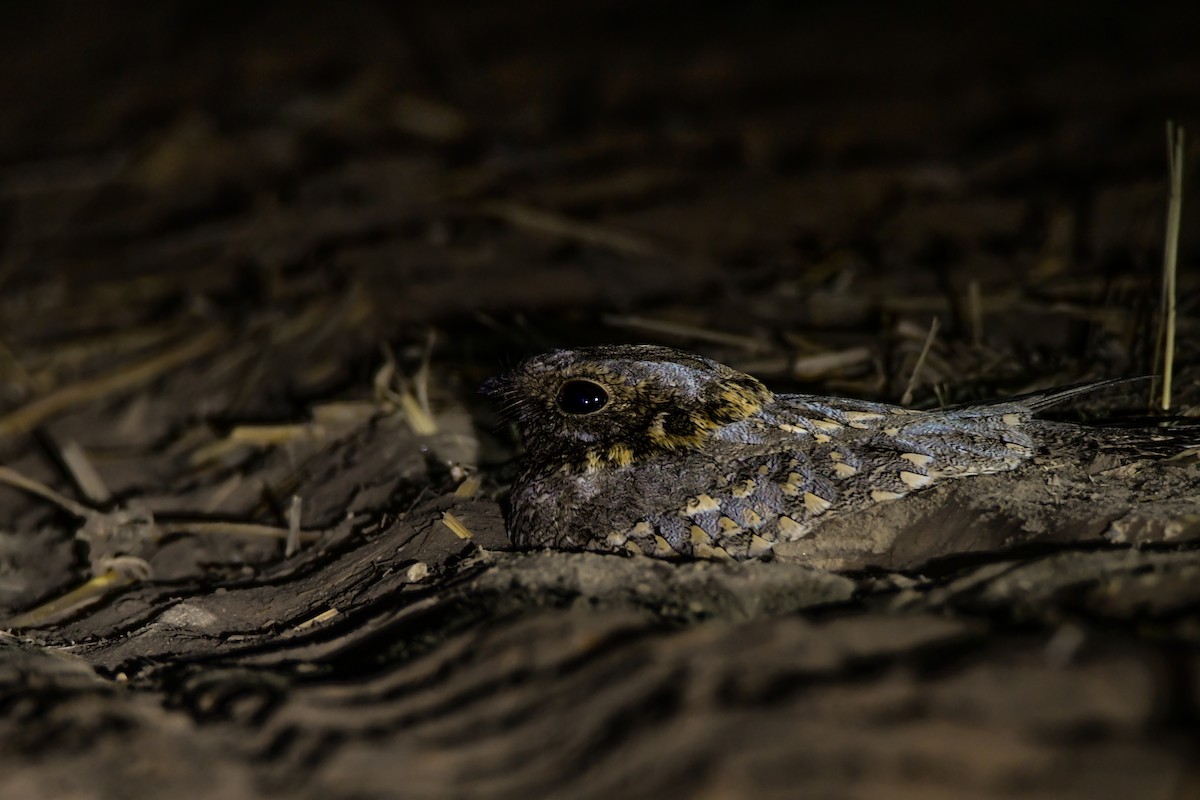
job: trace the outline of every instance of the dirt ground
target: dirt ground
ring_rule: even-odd
[[[1155,374],[1168,184],[1166,120],[1200,135],[1200,4],[1009,3],[986,10],[948,4],[651,3],[446,0],[438,3],[43,3],[8,6],[0,32],[0,790],[2,798],[760,798],[1193,798],[1200,790],[1200,498],[1200,360],[1200,146],[1186,144],[1173,408],[1151,411],[1152,380],[1115,388],[1054,411],[1054,419],[1097,426],[1085,446],[1045,446],[1036,463],[1012,473],[956,482],[834,523],[768,561],[734,564],[515,551],[504,532],[504,504],[520,444],[476,387],[523,356],[558,346],[646,340],[699,351],[760,377],[773,387],[934,406],[1098,378]]]

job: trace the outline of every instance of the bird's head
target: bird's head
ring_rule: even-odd
[[[648,345],[630,345],[556,351],[526,360],[511,372],[487,382],[482,391],[503,401],[505,412],[515,419],[530,456],[548,465],[589,469],[626,466],[661,453],[701,447],[719,430],[757,415],[774,397],[757,379],[706,358],[671,348]]]

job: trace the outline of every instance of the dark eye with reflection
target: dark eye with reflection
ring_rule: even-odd
[[[584,415],[593,413],[605,407],[609,401],[608,393],[599,385],[591,381],[585,380],[570,380],[563,384],[558,393],[557,404],[564,412],[575,415]]]

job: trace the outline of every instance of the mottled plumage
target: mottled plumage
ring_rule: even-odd
[[[669,556],[753,558],[768,553],[775,544],[808,536],[823,519],[897,498],[947,479],[1012,470],[1033,457],[1034,444],[1027,429],[1032,414],[1048,404],[1096,386],[1077,387],[990,404],[924,411],[856,400],[796,394],[774,394],[753,377],[694,354],[658,346],[613,346],[554,352],[527,360],[511,373],[491,381],[484,390],[506,400],[524,439],[528,458],[512,492],[509,528],[517,545]]]

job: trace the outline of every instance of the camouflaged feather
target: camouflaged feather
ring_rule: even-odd
[[[1027,428],[1036,409],[1102,384],[1087,385],[990,404],[926,411],[848,399],[771,392],[755,378],[698,355],[658,346],[613,346],[554,352],[527,360],[512,372],[490,382],[484,390],[505,399],[525,442],[528,458],[511,494],[510,532],[519,546],[672,556],[751,558],[767,554],[775,544],[808,536],[823,519],[901,497],[944,480],[1011,470],[1031,459],[1035,447]],[[607,402],[591,413],[570,413],[561,406],[563,386],[576,381],[602,390]]]

